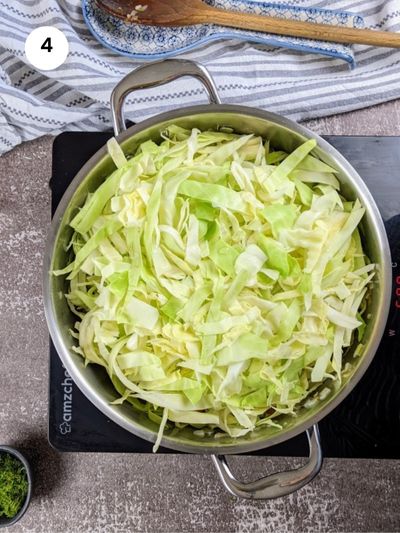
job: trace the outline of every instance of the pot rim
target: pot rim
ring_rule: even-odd
[[[216,454],[248,453],[281,443],[300,434],[326,416],[343,401],[361,379],[371,362],[378,347],[386,325],[391,299],[391,261],[390,250],[383,222],[377,206],[369,190],[355,169],[336,149],[321,137],[305,127],[283,116],[267,111],[246,106],[223,104],[209,104],[186,107],[178,110],[164,112],[132,126],[120,133],[116,138],[120,144],[146,129],[171,120],[197,115],[217,113],[243,115],[267,120],[303,136],[307,139],[313,138],[317,140],[318,147],[333,158],[338,165],[351,179],[363,204],[371,217],[379,239],[378,245],[382,259],[381,269],[380,303],[380,316],[376,317],[372,338],[354,375],[342,390],[334,396],[332,400],[311,417],[295,427],[288,430],[283,429],[270,437],[238,444],[210,446],[200,446],[177,441],[167,435],[163,436],[160,446],[182,452]],[[123,413],[116,410],[99,394],[90,387],[73,361],[58,329],[52,299],[50,270],[54,248],[63,216],[76,190],[89,172],[107,153],[107,148],[104,144],[85,164],[76,175],[64,194],[54,214],[47,240],[44,258],[43,287],[46,319],[52,340],[63,363],[73,380],[86,397],[104,414],[124,429],[150,442],[154,442],[157,434],[124,417]]]

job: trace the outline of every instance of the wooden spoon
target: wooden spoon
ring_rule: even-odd
[[[284,19],[247,13],[223,10],[210,6],[201,0],[142,0],[142,5],[136,0],[95,0],[98,7],[119,18],[131,23],[160,26],[188,26],[198,24],[212,23],[224,26],[260,31],[273,34],[301,37],[317,40],[371,45],[385,47],[400,48],[400,33],[389,32],[333,26],[327,24],[323,24]]]

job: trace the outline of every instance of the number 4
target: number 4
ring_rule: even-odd
[[[49,36],[48,39],[47,37],[41,46],[41,49],[46,50],[49,52],[54,48],[51,44],[51,39]]]

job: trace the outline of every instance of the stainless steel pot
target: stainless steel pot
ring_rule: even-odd
[[[193,62],[181,60],[167,60],[140,67],[124,78],[112,92],[111,103],[115,134],[126,154],[133,154],[140,143],[148,139],[160,140],[160,132],[173,123],[186,128],[213,129],[226,125],[241,133],[254,133],[270,139],[273,146],[290,152],[310,137],[317,138],[318,146],[313,153],[328,164],[337,168],[343,195],[349,199],[359,198],[366,210],[362,225],[362,232],[365,249],[372,261],[379,266],[369,303],[368,318],[362,356],[353,356],[355,346],[348,348],[345,359],[353,363],[353,370],[341,383],[331,387],[331,393],[314,407],[300,410],[297,417],[282,418],[283,430],[264,426],[252,434],[236,439],[228,437],[217,440],[196,436],[189,427],[172,434],[164,434],[162,446],[185,452],[210,454],[224,485],[228,491],[239,497],[261,499],[286,495],[306,485],[319,471],[323,462],[317,423],[341,402],[350,392],[361,378],[371,361],[379,344],[386,323],[390,300],[391,280],[390,252],[383,223],[376,205],[364,182],[352,167],[331,145],[304,127],[281,116],[255,108],[221,104],[214,82],[205,68]],[[64,365],[79,388],[105,415],[127,430],[149,441],[155,442],[158,426],[129,405],[110,405],[118,396],[104,369],[93,365],[85,367],[82,358],[71,350],[72,340],[68,330],[75,321],[64,299],[65,280],[51,275],[52,270],[64,267],[67,261],[66,247],[72,234],[68,224],[88,193],[96,189],[114,168],[106,147],[102,147],[83,167],[69,186],[58,207],[52,223],[47,244],[44,267],[44,297],[47,322],[54,343]],[[197,77],[207,91],[210,104],[189,107],[161,114],[126,129],[123,117],[123,103],[130,92],[163,84],[183,76]],[[308,462],[299,469],[271,475],[250,483],[243,483],[235,479],[229,468],[224,454],[244,453],[268,447],[289,439],[303,431],[307,432],[310,449]]]

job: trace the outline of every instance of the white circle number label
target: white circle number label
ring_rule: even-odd
[[[63,32],[56,28],[51,26],[43,26],[35,29],[30,33],[25,43],[25,53],[28,60],[36,69],[46,71],[55,69],[64,63],[68,55],[69,49],[68,42]]]

